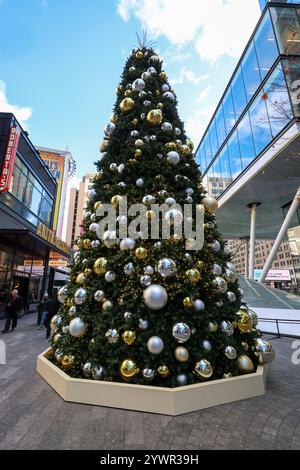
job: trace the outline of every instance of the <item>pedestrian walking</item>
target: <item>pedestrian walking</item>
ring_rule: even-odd
[[[42,298],[42,299],[37,308],[38,315],[37,317],[37,321],[38,329],[41,330],[46,320],[48,309],[49,295],[46,293],[45,293]]]
[[[57,314],[61,305],[59,301],[55,297],[50,300],[49,299],[48,305],[47,316],[44,325],[47,329],[46,334],[46,338],[47,340],[50,336],[51,332],[50,323],[53,316]]]
[[[20,314],[22,310],[23,306],[23,301],[21,297],[18,293],[18,290],[14,289],[11,293],[11,297],[9,301],[6,305],[5,307],[6,315],[6,321],[5,326],[3,331],[2,329],[2,333],[8,333],[10,329],[10,325],[11,327],[11,331],[12,331],[16,328],[17,324],[18,317]]]

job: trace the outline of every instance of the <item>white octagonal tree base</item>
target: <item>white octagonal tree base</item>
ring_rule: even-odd
[[[47,382],[65,401],[140,411],[170,415],[174,416],[206,408],[265,394],[266,386],[267,367],[259,365],[255,373],[224,379],[217,380],[175,388],[168,388],[121,383],[72,378],[58,368],[47,359],[49,349],[38,356],[37,365],[37,371]]]

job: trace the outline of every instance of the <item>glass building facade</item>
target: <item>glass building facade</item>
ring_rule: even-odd
[[[300,6],[274,4],[270,3],[269,7],[262,16],[256,29],[244,52],[210,123],[196,151],[196,160],[207,180],[207,189],[210,194],[217,197],[240,176],[259,155],[272,144],[273,140],[287,129],[295,120],[300,119],[300,80],[300,51]]]

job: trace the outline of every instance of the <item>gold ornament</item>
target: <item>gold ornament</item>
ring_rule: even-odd
[[[102,306],[102,310],[105,311],[111,309],[113,306],[112,302],[109,300],[104,299],[103,302]]]
[[[124,99],[123,99],[120,104],[120,108],[122,112],[127,112],[133,109],[133,108],[135,104],[134,100],[128,97]]]
[[[178,346],[175,350],[175,356],[176,360],[180,362],[184,362],[188,361],[189,357],[189,353],[187,349],[186,348],[182,346]]]
[[[76,279],[76,284],[81,285],[83,285],[84,284],[86,279],[85,280],[85,276],[84,273],[80,273],[80,275],[79,273]]]
[[[137,160],[133,159],[129,159],[128,162],[130,164],[134,164],[134,165],[138,163]]]
[[[196,269],[191,269],[186,271],[186,274],[190,281],[195,283],[199,281],[201,278],[200,272]]]
[[[204,265],[204,262],[202,260],[198,260],[196,264],[197,266],[197,268],[202,269],[203,269]]]
[[[158,367],[157,371],[160,376],[164,378],[165,378],[170,375],[170,371],[168,367],[169,366],[163,365],[162,365]]]
[[[54,335],[53,340],[54,343],[58,342],[58,341],[61,337],[61,335],[62,334],[58,333]]]
[[[103,184],[103,189],[107,190],[108,189],[110,188],[110,184],[105,184],[104,186]]]
[[[116,195],[111,198],[111,203],[115,209],[116,208],[119,206],[120,202],[122,199],[123,198],[119,195]]]
[[[167,80],[167,76],[166,72],[161,72],[159,75],[159,77],[163,80]]]
[[[232,375],[229,371],[228,373],[224,373],[223,376],[223,378],[231,378],[232,376]]]
[[[185,299],[184,297],[183,303],[184,307],[189,308],[191,308],[193,306],[193,302],[191,298],[190,297],[186,297]]]
[[[249,350],[249,346],[247,342],[242,342],[242,345],[245,351],[248,351]]]
[[[134,361],[130,359],[127,359],[123,361],[120,366],[120,373],[122,377],[122,378],[127,379],[133,378],[135,376],[139,373],[139,370]]]
[[[72,299],[67,299],[67,301],[65,303],[67,307],[72,307],[74,304],[74,300]]]
[[[181,240],[181,239],[180,235],[179,235],[176,234],[172,235],[170,239],[170,243],[177,245]]]
[[[237,364],[239,371],[243,374],[245,374],[253,372],[254,368],[253,362],[252,361],[250,357],[244,354],[238,357]]]
[[[177,148],[177,146],[175,142],[169,142],[165,144],[166,149],[169,150],[176,150]]]
[[[124,95],[127,97],[128,97],[132,95],[132,90],[129,89],[125,91]]]
[[[163,103],[162,104],[161,102],[157,104],[157,108],[159,109],[163,109],[164,106]]]
[[[123,88],[120,84],[116,89],[116,94],[119,95],[122,93],[123,89]]]
[[[190,154],[191,152],[191,151],[188,145],[181,145],[180,148],[180,150],[182,154],[183,155],[185,156]]]
[[[130,331],[126,331],[122,334],[122,338],[124,342],[128,345],[132,345],[135,342],[136,336],[135,332],[128,330]]]
[[[62,360],[62,365],[63,369],[68,370],[73,366],[75,359],[76,358],[72,355],[65,355]]]
[[[218,208],[218,202],[215,198],[207,196],[204,199],[203,197],[202,203],[208,213],[214,213]]]
[[[113,114],[110,119],[111,122],[115,124],[117,122],[118,118],[119,117],[115,114]]]
[[[208,324],[208,328],[209,332],[216,332],[218,329],[218,324],[215,322],[211,322]]]
[[[250,331],[252,328],[252,321],[249,315],[246,311],[242,310],[238,310],[237,314],[239,318],[237,325],[239,329],[242,333],[246,333]]]
[[[83,242],[83,248],[88,250],[89,249],[93,248],[92,247],[91,240],[89,239],[84,239]]]
[[[92,275],[93,271],[91,270],[93,269],[87,268],[85,269],[84,270],[84,274],[85,276],[89,276]]]
[[[106,258],[101,257],[96,260],[93,267],[94,272],[98,275],[104,274],[106,272],[107,260]]]
[[[139,60],[143,59],[144,55],[142,51],[137,51],[135,55],[135,58]]]
[[[93,179],[97,180],[101,179],[103,176],[103,174],[102,169],[101,171],[96,173],[95,176],[95,178]]]
[[[82,250],[83,244],[83,240],[79,238],[80,239],[77,239],[76,244],[80,250],[81,248]]]
[[[138,124],[138,120],[139,119],[135,118],[130,122],[134,125],[137,125]]]
[[[138,158],[142,156],[142,150],[140,149],[136,149],[134,152],[134,156]]]
[[[146,248],[140,247],[135,250],[135,254],[138,259],[145,259],[147,256],[147,250],[145,249]]]
[[[163,112],[159,109],[154,109],[150,111],[149,111],[147,115],[147,121],[151,124],[159,124],[161,123],[163,118],[162,113]]]
[[[194,145],[192,141],[191,140],[187,140],[186,144],[187,144],[191,151],[195,150],[194,149]]]
[[[99,148],[99,149],[101,153],[105,152],[106,149],[109,144],[109,141],[108,140],[104,140],[104,141],[100,143]]]
[[[146,213],[146,215],[148,219],[148,220],[152,220],[155,216],[155,211],[151,210],[148,210]]]
[[[94,208],[95,211],[101,206],[102,202],[98,201],[96,203],[95,201]]]

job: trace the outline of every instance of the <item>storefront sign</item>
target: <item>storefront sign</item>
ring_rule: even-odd
[[[14,165],[17,150],[20,134],[20,130],[18,126],[14,125],[10,129],[7,146],[4,158],[3,165],[0,178],[0,192],[5,192],[9,191]]]
[[[40,267],[44,266],[44,261],[42,260],[32,260],[28,259],[30,260],[24,260],[24,266],[31,266],[31,265],[35,267]]]
[[[70,248],[66,243],[56,236],[56,234],[50,229],[45,225],[43,223],[39,222],[37,230],[37,235],[38,235],[45,240],[51,244],[67,254],[69,254],[70,250]]]
[[[68,261],[60,259],[50,259],[49,262],[49,266],[55,268],[63,267],[67,267],[68,265]]]
[[[286,270],[269,270],[268,274],[266,278],[266,281],[291,281],[291,277],[290,272],[287,268]],[[258,281],[261,275],[263,270],[261,269],[255,269],[254,279]]]

